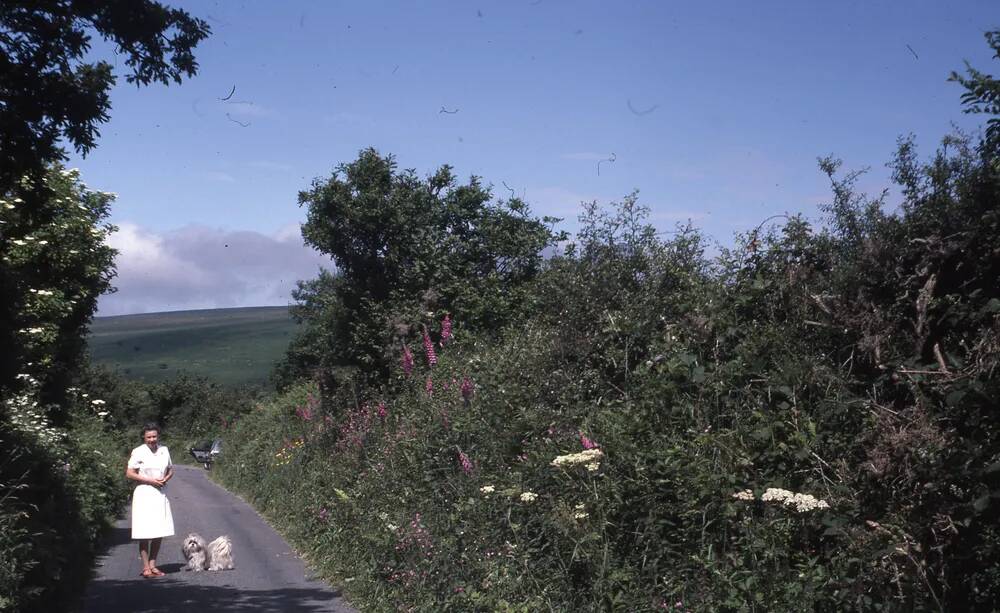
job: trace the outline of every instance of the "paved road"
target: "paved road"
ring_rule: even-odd
[[[98,558],[95,578],[89,584],[82,607],[84,613],[113,613],[198,611],[356,613],[342,598],[337,590],[314,578],[285,541],[247,504],[208,479],[203,468],[176,465],[177,473],[167,488],[175,523],[175,536],[164,538],[157,564],[168,575],[155,579],[142,579],[137,545],[130,538],[129,517],[119,520],[114,527],[105,554]],[[214,572],[191,572],[182,570],[185,562],[179,546],[188,532],[197,532],[209,540],[225,533],[232,538],[235,570]]]

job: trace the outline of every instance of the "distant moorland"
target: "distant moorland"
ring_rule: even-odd
[[[221,383],[232,385],[265,384],[275,363],[282,355],[295,332],[296,325],[289,315],[287,307],[252,307],[154,313],[95,318],[90,330],[89,347],[94,363],[116,370],[127,377],[150,382],[163,381],[181,373],[204,376]]]

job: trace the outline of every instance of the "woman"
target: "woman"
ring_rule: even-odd
[[[172,463],[167,447],[159,445],[160,427],[154,423],[147,423],[142,430],[143,444],[133,449],[126,470],[126,478],[140,483],[133,492],[131,538],[139,541],[139,552],[143,565],[142,578],[160,577],[166,574],[156,567],[156,560],[163,537],[174,535],[174,527],[169,501],[164,493],[163,488],[173,475]]]

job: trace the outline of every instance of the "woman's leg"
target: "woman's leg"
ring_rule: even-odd
[[[155,572],[159,569],[156,568],[156,561],[162,540],[162,538],[155,538],[150,540],[149,561],[149,568]]]
[[[139,539],[139,548],[140,558],[142,562],[143,566],[143,572],[144,574],[150,569],[149,541],[144,539]]]

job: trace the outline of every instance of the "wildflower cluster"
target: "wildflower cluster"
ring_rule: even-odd
[[[532,503],[538,498],[538,494],[533,492],[527,491],[521,494],[519,498],[523,502],[528,503]]]
[[[276,460],[274,463],[275,466],[281,466],[286,465],[291,462],[294,457],[296,451],[304,445],[304,441],[302,438],[298,438],[291,441],[286,441],[282,447],[275,455]]]
[[[340,451],[351,449],[359,449],[363,446],[366,439],[373,426],[373,416],[367,404],[363,404],[360,408],[351,410],[348,414],[346,419],[339,429],[339,438],[336,444],[336,448]]]
[[[295,414],[304,421],[311,421],[318,412],[320,401],[310,393],[307,397],[306,404],[300,407],[296,407]]]
[[[429,532],[422,522],[420,513],[416,513],[407,528],[401,528],[397,530],[398,539],[394,549],[399,552],[406,551],[414,551],[426,557],[430,557],[434,545],[433,540]]]
[[[799,513],[803,513],[819,509],[829,509],[829,504],[824,500],[818,499],[809,494],[796,493],[780,488],[768,488],[760,498],[761,502],[781,504],[786,507],[793,508]],[[748,500],[748,498],[743,497],[749,490],[743,492],[739,492],[733,496],[742,500]],[[753,499],[751,491],[749,500]]]
[[[756,500],[753,493],[751,489],[745,489],[745,490],[732,494],[732,497],[739,500],[748,501]]]
[[[588,471],[594,472],[598,470],[600,466],[600,461],[604,454],[599,448],[590,448],[578,453],[559,456],[552,460],[551,465],[557,467],[585,465]]]

